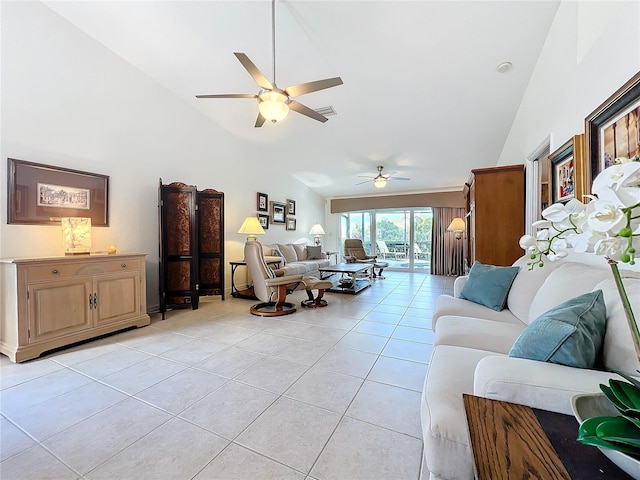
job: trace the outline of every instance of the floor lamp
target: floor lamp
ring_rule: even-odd
[[[466,229],[466,225],[464,219],[459,217],[455,217],[451,222],[446,231],[454,232],[456,242],[462,240],[463,240]],[[466,256],[466,241],[464,241],[462,245],[463,255],[463,274],[466,274],[468,266]]]

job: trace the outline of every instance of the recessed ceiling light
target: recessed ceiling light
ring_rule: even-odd
[[[504,73],[511,69],[512,65],[512,63],[510,62],[501,62],[496,68],[496,70],[500,73]]]

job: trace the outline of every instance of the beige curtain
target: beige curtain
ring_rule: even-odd
[[[456,216],[465,219],[466,212],[464,208],[457,208],[435,207],[432,208],[433,216],[432,241],[431,274],[438,275],[449,275],[458,276],[464,274],[464,244],[466,241],[466,234],[462,239],[457,240],[453,232],[448,232],[447,229],[451,222]]]

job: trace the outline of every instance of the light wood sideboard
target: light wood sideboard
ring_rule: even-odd
[[[2,259],[0,263],[2,298],[0,328],[0,352],[8,356],[15,363],[35,358],[49,350],[134,326],[140,327],[150,324],[150,318],[146,311],[146,294],[145,253],[123,253],[108,255],[89,255],[62,257]]]

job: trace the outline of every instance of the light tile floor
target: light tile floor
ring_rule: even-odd
[[[120,333],[46,355],[38,359],[17,365],[0,355],[0,476],[3,480],[82,479],[301,479],[403,479],[418,480],[423,474],[419,408],[420,396],[434,337],[430,320],[436,296],[452,291],[453,278],[392,271],[356,296],[327,293],[328,308],[299,310],[292,315],[268,319],[249,314],[250,300],[202,298],[199,310],[183,309],[168,312],[164,322],[156,313],[150,326]],[[288,297],[297,303],[307,297],[302,291]]]

